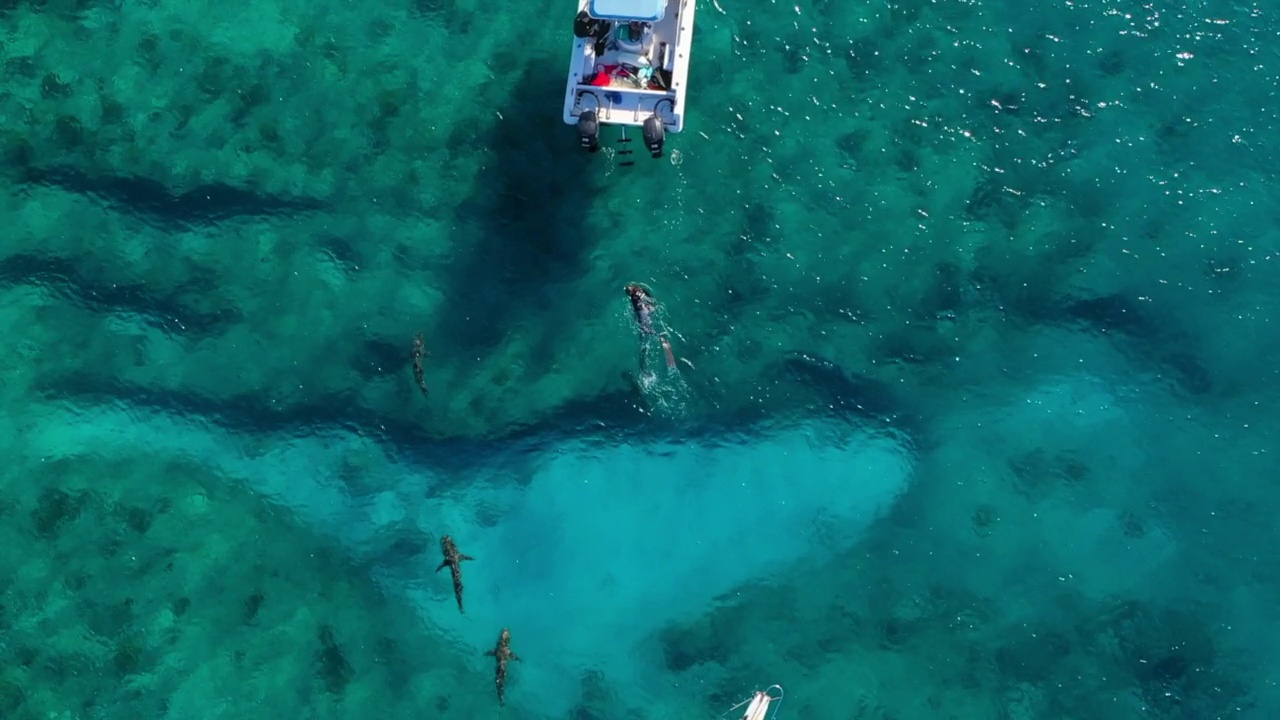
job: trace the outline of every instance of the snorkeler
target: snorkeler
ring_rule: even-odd
[[[660,334],[654,330],[653,317],[656,310],[656,303],[648,289],[641,285],[632,282],[624,288],[630,300],[633,312],[639,326],[641,334],[640,369],[643,375],[650,375],[648,358],[650,345],[648,341],[648,336],[657,337],[663,348],[668,369],[676,370],[676,362],[668,339],[665,332]]]
[[[633,312],[640,327],[641,333],[645,335],[655,335],[652,323],[652,315],[657,305],[646,288],[638,284],[633,283],[626,286],[625,290],[630,299]]]

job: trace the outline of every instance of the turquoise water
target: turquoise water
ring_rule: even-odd
[[[1276,11],[1264,4],[1095,2],[700,2],[685,133],[669,136],[667,157],[622,168],[610,150],[588,157],[559,117],[574,7],[538,1],[499,8],[461,0],[201,2],[0,1],[0,329],[5,340],[0,491],[0,718],[712,718],[772,682],[786,688],[779,719],[1269,719],[1280,716],[1276,455],[1278,256]],[[678,363],[644,378],[624,284],[652,287]],[[516,654],[500,709],[486,652],[506,627]],[[464,553],[465,614],[458,611],[438,543],[447,533]],[[415,383],[409,355],[416,332],[425,338],[425,397]]]

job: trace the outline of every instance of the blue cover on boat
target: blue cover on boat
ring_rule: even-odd
[[[636,20],[650,22],[658,22],[664,15],[666,0],[591,0],[589,12],[592,17],[613,20]]]

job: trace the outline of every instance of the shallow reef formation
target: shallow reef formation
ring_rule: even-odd
[[[1,383],[7,456],[18,459],[0,483],[0,716],[23,720],[121,710],[133,717],[199,717],[211,691],[255,716],[355,717],[372,705],[408,717],[428,708],[466,718],[490,713],[488,682],[446,641],[401,624],[414,613],[372,589],[367,570],[211,468],[140,445],[137,457],[69,456],[49,463],[25,454],[22,438],[49,431],[42,407],[164,410],[251,438],[343,428],[416,463],[466,467],[465,450],[541,433],[556,439],[593,432],[709,434],[821,415],[904,438],[921,459],[920,479],[864,547],[817,570],[800,566],[662,634],[662,657],[670,673],[705,683],[718,707],[767,676],[809,684],[797,714],[815,717],[1071,717],[1088,705],[1091,717],[1213,718],[1250,703],[1246,655],[1221,618],[1256,617],[1170,579],[1191,577],[1271,598],[1280,579],[1238,548],[1274,545],[1266,478],[1276,392],[1258,388],[1280,346],[1268,308],[1276,306],[1272,134],[1227,86],[1276,87],[1275,70],[1254,59],[1256,38],[1275,36],[1274,19],[1241,9],[1221,24],[1184,12],[1109,12],[1089,4],[819,2],[803,8],[767,4],[700,13],[690,126],[664,160],[621,172],[608,158],[580,155],[559,117],[569,14],[553,3],[519,3],[493,19],[469,3],[426,0],[387,5],[105,2],[0,2],[0,328],[10,363]],[[635,388],[636,338],[621,288],[634,280],[653,286],[687,392],[676,409]],[[606,717],[614,689],[601,669],[584,669],[578,718]],[[422,397],[409,352],[417,331],[423,334]],[[387,552],[416,553],[417,536]]]
[[[1212,245],[1147,255],[1143,267],[1117,267],[1131,234],[1115,223],[1128,218],[1151,243],[1213,206],[1221,217],[1253,201],[1249,193],[1169,201],[1149,184],[1091,170],[1117,161],[1098,126],[1125,137],[1120,114],[1163,119],[1188,106],[1182,95],[1142,96],[1116,79],[1124,48],[1084,55],[1026,34],[1021,44],[942,48],[935,12],[921,9],[873,18],[869,29],[913,28],[853,37],[840,62],[863,71],[837,77],[831,90],[869,101],[912,87],[911,102],[871,115],[819,105],[807,125],[831,136],[838,153],[817,155],[785,134],[767,152],[665,168],[665,180],[612,188],[561,140],[551,42],[535,57],[493,51],[500,76],[454,67],[442,84],[433,53],[410,55],[406,48],[471,42],[469,32],[446,34],[437,22],[453,9],[417,6],[371,18],[319,11],[267,20],[256,34],[234,33],[235,11],[201,6],[170,16],[98,3],[64,8],[14,6],[4,16],[4,111],[6,173],[24,191],[2,272],[6,284],[54,284],[92,306],[93,317],[132,312],[155,329],[154,357],[183,357],[161,370],[117,330],[73,367],[41,362],[41,388],[74,397],[87,386],[185,396],[193,406],[236,406],[243,422],[277,413],[319,414],[338,402],[434,436],[502,434],[531,423],[558,421],[559,410],[574,404],[587,414],[638,403],[618,374],[632,363],[617,288],[630,278],[652,278],[669,313],[698,416],[729,421],[840,408],[898,420],[922,413],[920,398],[947,386],[946,363],[982,347],[997,323],[1064,325],[1110,336],[1194,395],[1206,393],[1235,358],[1212,357],[1198,340],[1212,308],[1189,312],[1151,277],[1183,274],[1188,264],[1214,268],[1209,288],[1253,292],[1239,248]],[[441,388],[428,411],[407,402],[403,339],[421,325],[433,349],[433,385]],[[967,76],[964,102],[948,97],[932,63],[883,64],[884,57],[917,57],[944,52],[952,63],[1000,63],[1000,72]],[[1172,121],[1132,162],[1174,163],[1199,130]],[[762,143],[784,119],[759,110],[731,123],[747,143]],[[289,352],[263,352],[237,374],[206,370],[266,339]],[[792,56],[774,90],[785,98],[815,58]],[[1228,168],[1207,162],[1182,183],[1219,181]],[[714,199],[723,177],[747,178],[729,205]],[[764,51],[772,41],[745,27],[739,45],[778,60]],[[977,29],[987,16],[971,8],[944,21]],[[721,63],[713,34],[704,53],[707,76]],[[662,216],[671,239],[656,243],[647,223]],[[528,107],[519,121],[476,108]],[[714,92],[703,111],[708,126],[721,122]],[[51,244],[48,218],[67,230]],[[1121,99],[1089,105],[1085,97],[1116,95]],[[823,18],[852,20],[826,7]],[[734,102],[753,108],[754,93]]]
[[[712,702],[726,708],[741,698],[743,688],[758,685],[762,676],[805,687],[806,695],[787,699],[789,713],[857,717],[1072,717],[1125,718],[1144,713],[1163,718],[1228,716],[1254,706],[1251,674],[1220,647],[1228,632],[1219,623],[1223,607],[1169,605],[1156,601],[1099,601],[1068,592],[1046,595],[1034,621],[1014,610],[1007,596],[977,594],[971,589],[940,583],[921,587],[873,567],[894,560],[874,556],[843,559],[813,575],[799,577],[769,589],[755,589],[696,620],[668,628],[661,640],[667,667],[684,681],[707,684]]]
[[[22,483],[8,481],[2,486],[5,584],[0,588],[0,618],[6,630],[0,649],[0,707],[8,719],[118,715],[194,717],[212,705],[245,717],[273,708],[338,717],[359,715],[374,698],[384,707],[402,706],[405,714],[443,702],[463,709],[486,688],[486,678],[470,672],[455,650],[403,624],[414,615],[373,588],[363,569],[338,548],[318,540],[227,479],[182,458],[109,458],[86,456],[21,466]]]

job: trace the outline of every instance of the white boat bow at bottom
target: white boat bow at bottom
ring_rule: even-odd
[[[756,691],[752,696],[732,708],[724,714],[726,718],[740,709],[745,707],[744,713],[740,716],[734,716],[735,720],[773,720],[776,716],[784,694],[782,688],[775,684],[763,690]],[[769,711],[771,706],[773,709],[771,714]]]

